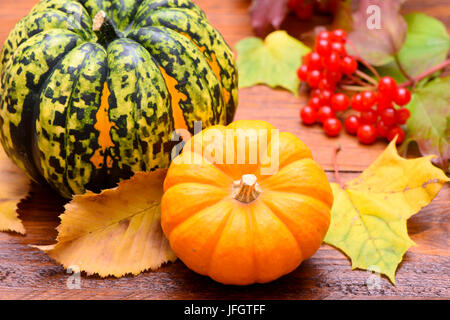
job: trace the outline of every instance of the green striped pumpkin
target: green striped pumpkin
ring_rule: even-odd
[[[139,171],[145,171],[168,166],[173,143],[171,139],[174,129],[185,128],[193,133],[194,121],[202,121],[203,127],[232,122],[237,104],[237,75],[232,52],[218,31],[211,26],[202,10],[189,0],[42,0],[13,29],[3,47],[0,57],[0,138],[7,155],[36,182],[49,184],[62,195],[66,197],[89,190],[97,191],[109,187]]]

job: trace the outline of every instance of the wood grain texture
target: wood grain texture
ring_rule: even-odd
[[[192,272],[180,262],[166,265],[156,272],[147,272],[135,277],[126,277],[119,279],[82,276],[80,290],[67,289],[68,274],[43,253],[29,246],[33,244],[42,245],[53,244],[57,234],[55,228],[59,222],[58,215],[62,213],[64,201],[45,188],[33,186],[31,195],[21,203],[19,213],[27,231],[27,236],[0,233],[0,299],[352,299],[431,298],[450,299],[450,258],[448,240],[450,220],[450,189],[447,184],[430,205],[407,221],[409,233],[417,245],[408,251],[398,269],[396,278],[397,286],[393,286],[385,277],[381,277],[379,289],[369,291],[366,282],[370,275],[367,271],[358,270],[352,271],[350,262],[341,252],[325,244],[319,251],[292,273],[270,284],[243,287],[225,286]],[[352,137],[345,134],[333,139],[327,138],[320,127],[306,127],[300,124],[298,116],[299,108],[306,98],[297,98],[286,92],[258,86],[240,90],[240,103],[236,119],[260,119],[267,120],[283,131],[293,132],[311,147],[315,158],[326,170],[331,181],[335,181],[332,172],[332,152],[334,146],[339,143],[342,148],[338,160],[342,180],[346,181],[354,178],[376,158],[385,147],[385,143],[379,142],[372,146],[362,146]],[[224,36],[232,47],[243,38],[252,35],[248,11],[250,0],[194,0],[207,14],[211,22]],[[38,0],[0,0],[0,43],[4,41],[15,23],[28,12]],[[422,11],[436,17],[450,27],[450,3],[445,0],[422,1],[409,0],[404,12]],[[289,20],[285,23],[292,35],[308,29],[310,25]],[[314,22],[323,23],[327,21],[320,20]]]

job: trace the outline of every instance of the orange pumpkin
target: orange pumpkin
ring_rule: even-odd
[[[332,191],[323,169],[313,160],[310,149],[292,133],[283,132],[278,134],[273,126],[263,121],[235,121],[228,126],[213,126],[196,135],[187,142],[182,153],[171,163],[164,185],[165,192],[162,201],[162,228],[177,256],[191,269],[224,284],[244,285],[269,282],[296,269],[300,263],[314,254],[322,243],[330,223],[330,211],[333,200]]]

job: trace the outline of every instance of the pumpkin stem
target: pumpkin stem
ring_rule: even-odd
[[[118,38],[118,36],[114,27],[104,11],[99,11],[95,16],[93,20],[93,30],[98,38],[98,43],[99,43],[106,48],[110,42]]]
[[[233,188],[232,197],[235,199],[240,201],[244,203],[249,203],[255,200],[260,194],[261,190],[257,182],[256,176],[252,174],[247,174],[242,176],[241,180],[233,182]]]

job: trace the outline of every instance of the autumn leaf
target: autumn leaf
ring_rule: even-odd
[[[415,13],[404,16],[408,26],[408,30],[406,40],[398,55],[399,60],[409,75],[414,77],[442,62],[446,59],[450,49],[450,39],[444,24],[436,19],[421,13]]]
[[[30,181],[20,168],[17,167],[7,156],[0,144],[0,231],[12,231],[21,234],[25,234],[26,232],[24,227],[21,221],[18,217],[17,206],[20,201],[27,196],[30,186]]]
[[[392,0],[388,1],[382,0],[360,0],[354,2],[359,4],[358,8],[353,14],[353,32],[350,33],[348,38],[352,45],[348,46],[348,51],[359,55],[368,62],[375,66],[379,66],[384,65],[394,60],[394,56],[402,47],[406,37],[407,29],[407,25],[405,20],[399,12],[401,4],[406,0]],[[354,51],[352,46],[356,47],[357,53]]]
[[[399,156],[393,141],[381,155],[357,178],[349,182],[342,188],[337,183],[332,183],[333,194],[335,199],[332,209],[330,227],[324,241],[340,249],[352,259],[352,269],[377,270],[381,273],[387,275],[395,285],[395,271],[404,254],[414,243],[409,237],[407,231],[407,219],[429,204],[442,187],[444,183],[450,181],[443,171],[433,166],[430,161],[432,156],[407,160]]]
[[[240,41],[236,46],[238,54],[237,62],[239,73],[239,84],[241,88],[247,87],[259,84],[266,84],[273,88],[278,87],[283,87],[298,96],[299,80],[295,72],[301,64],[301,57],[311,50],[306,46],[296,39],[290,36],[284,31],[275,31],[266,37],[264,41],[255,37],[250,37]]]
[[[411,111],[411,116],[407,123],[406,136],[404,146],[407,147],[412,140],[417,142],[420,152],[425,155],[435,154],[439,156],[433,160],[445,170],[449,170],[450,146],[450,76],[443,78],[438,78],[415,90],[410,103],[407,107]]]
[[[265,36],[267,32],[271,27],[275,29],[279,29],[281,25],[288,13],[288,8],[287,6],[288,0],[279,0],[275,1],[271,0],[253,0],[250,10],[252,19],[252,24],[255,34],[259,36]]]
[[[132,274],[136,275],[147,269],[155,270],[165,262],[174,261],[176,257],[170,248],[169,244],[162,231],[161,224],[160,202],[163,192],[163,182],[167,170],[162,170],[146,173],[137,173],[132,179],[121,182],[116,188],[105,190],[98,194],[89,192],[83,195],[74,196],[73,200],[65,207],[65,213],[61,215],[61,223],[58,229],[57,243],[49,246],[35,246],[47,253],[66,268],[77,266],[81,271],[85,271],[88,275],[97,274],[102,277],[111,276],[121,277],[126,274]]]
[[[409,76],[415,77],[444,61],[445,61],[450,49],[450,39],[444,24],[438,20],[434,18],[421,13],[413,13],[404,16],[408,26],[408,30],[405,42],[402,48],[397,55],[398,61]],[[400,83],[407,80],[398,67],[397,63],[394,61],[377,69],[381,75],[388,75],[393,77]]]

